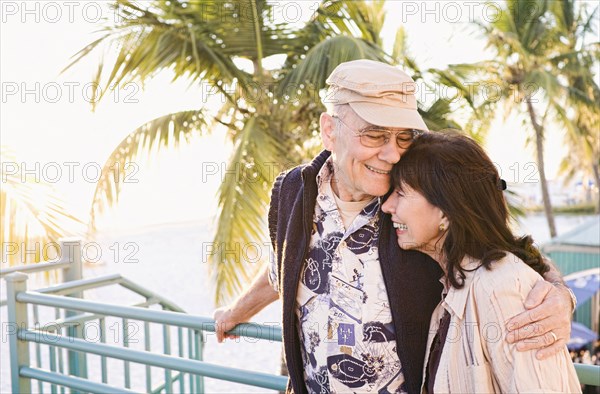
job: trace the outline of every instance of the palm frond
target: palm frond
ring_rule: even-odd
[[[565,87],[560,82],[556,76],[551,73],[544,70],[534,69],[525,75],[522,85],[525,96],[524,98],[534,100],[534,102],[543,102],[546,97],[557,97],[565,93]]]
[[[384,9],[385,1],[381,0],[375,0],[370,2],[362,1],[348,1],[344,2],[348,15],[348,19],[354,23],[360,32],[358,36],[380,47],[383,47],[381,31],[382,31],[385,18],[385,13]]]
[[[330,1],[322,1],[316,11],[313,18],[301,29],[294,33],[295,41],[290,41],[290,45],[286,49],[288,55],[284,66],[281,70],[284,76],[288,71],[293,69],[305,59],[306,52],[328,39],[341,36],[346,36],[358,38],[381,48],[381,31],[385,18],[385,14],[382,1],[367,2],[362,0],[332,0]]]
[[[218,305],[228,301],[231,296],[238,293],[250,280],[267,257],[263,253],[268,249],[263,247],[261,240],[267,240],[265,220],[270,188],[274,180],[273,168],[278,168],[286,154],[281,148],[281,144],[274,137],[269,128],[269,119],[265,117],[251,117],[246,122],[237,139],[235,149],[228,166],[228,172],[237,175],[226,178],[219,189],[218,231],[213,241],[216,251],[211,257],[210,273],[216,286],[216,301]],[[248,250],[257,251],[260,258],[253,261],[248,261]]]
[[[105,93],[123,84],[145,80],[154,76],[158,71],[171,69],[175,72],[174,79],[186,77],[192,80],[209,79],[219,79],[227,84],[237,80],[239,84],[248,79],[247,74],[234,65],[233,59],[223,51],[223,40],[216,35],[211,28],[214,21],[202,21],[204,13],[196,15],[183,7],[181,2],[154,2],[145,10],[132,1],[121,0],[114,6],[118,22],[115,26],[105,28],[106,34],[87,46],[74,56],[69,68],[104,43],[104,54],[116,53],[116,57],[109,66],[105,64],[105,54],[99,64],[98,71],[93,81],[95,86],[104,87],[94,103],[99,102]],[[175,21],[175,17],[181,18]]]
[[[190,110],[166,115],[155,119],[141,126],[128,135],[113,151],[104,165],[94,193],[90,215],[90,231],[96,231],[96,217],[103,212],[105,208],[113,206],[118,202],[119,194],[124,184],[131,173],[128,169],[136,169],[140,165],[136,162],[141,152],[150,153],[153,147],[157,149],[169,146],[176,147],[183,141],[188,139],[192,133],[205,130],[208,123],[204,110]]]
[[[49,183],[25,177],[21,168],[22,162],[17,161],[14,152],[7,147],[1,146],[2,162],[2,187],[0,191],[0,240],[2,244],[2,261],[10,266],[38,262],[58,257],[60,253],[57,243],[60,238],[68,236],[79,236],[83,234],[84,223],[68,211],[59,195]]]
[[[457,123],[450,119],[450,114],[452,113],[449,100],[445,99],[437,99],[426,111],[420,108],[419,111],[423,119],[430,130],[457,129],[461,129],[461,126]]]
[[[464,99],[473,110],[476,110],[475,97],[476,90],[472,88],[469,80],[463,75],[453,73],[451,68],[447,70],[431,69],[426,70],[433,78],[433,83],[438,83],[457,90],[460,97]]]
[[[278,87],[278,94],[283,95],[288,91],[300,89],[308,93],[313,93],[327,86],[325,82],[331,71],[341,63],[358,59],[371,59],[386,62],[391,61],[381,48],[359,38],[348,36],[339,36],[328,39],[318,44],[309,50],[304,59],[293,69],[289,71],[285,78],[280,83]]]
[[[407,37],[405,29],[402,26],[397,29],[395,39],[393,46],[391,57],[397,62],[404,58],[408,56],[407,43]]]
[[[313,20],[307,24],[306,28],[308,31],[321,33],[316,37],[319,41],[337,35],[343,35],[358,36],[361,30],[353,23],[352,16],[357,16],[357,8],[353,6],[353,0],[333,0],[331,1],[325,1],[321,2],[315,13]],[[364,1],[360,0],[355,3],[360,3]],[[348,11],[350,6],[352,11]]]
[[[333,0],[321,2],[313,18],[302,27],[273,20],[273,3],[265,0],[243,0],[239,2],[189,1],[142,1],[118,0],[115,6],[119,20],[103,31],[104,35],[75,55],[72,65],[102,47],[107,60],[100,61],[94,81],[107,86],[137,81],[142,82],[167,69],[174,73],[174,79],[185,77],[193,83],[201,81],[212,85],[226,96],[227,100],[215,119],[208,122],[200,110],[161,117],[139,128],[122,141],[105,164],[94,198],[92,210],[92,228],[96,216],[105,207],[116,203],[125,173],[118,177],[110,170],[116,166],[123,170],[126,163],[157,147],[178,143],[180,138],[213,122],[225,125],[235,146],[229,165],[230,174],[243,173],[242,179],[227,177],[219,190],[219,211],[214,243],[216,251],[211,260],[210,272],[215,281],[217,302],[221,303],[238,292],[250,279],[259,263],[244,261],[244,248],[266,239],[265,211],[276,166],[281,170],[304,161],[319,149],[318,118],[323,109],[319,95],[329,74],[340,63],[356,59],[373,59],[392,64],[399,63],[417,79],[426,79],[427,73],[397,44],[393,58],[381,49],[381,33],[385,18],[384,1]],[[426,108],[422,102],[419,108],[431,129],[458,127],[452,120],[453,107],[448,101],[440,100]],[[273,70],[264,68],[261,60],[272,55],[286,55],[284,66]],[[254,68],[240,66],[240,59],[250,60]],[[227,93],[233,88],[243,93],[241,97]],[[449,77],[443,83],[461,83]],[[257,94],[266,100],[248,100]]]

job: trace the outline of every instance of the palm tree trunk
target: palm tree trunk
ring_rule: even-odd
[[[543,127],[538,122],[536,113],[530,100],[527,101],[527,106],[531,121],[535,131],[536,141],[536,152],[538,168],[540,175],[540,179],[542,192],[543,202],[551,237],[553,238],[557,235],[554,217],[552,209],[544,165],[544,160],[543,147],[544,143]]]

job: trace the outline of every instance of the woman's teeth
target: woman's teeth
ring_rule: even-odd
[[[399,223],[394,222],[393,224],[394,228],[396,228],[400,230],[407,230],[408,228],[409,227],[405,224]]]

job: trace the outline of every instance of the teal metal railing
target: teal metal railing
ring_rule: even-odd
[[[77,237],[61,238],[58,243],[59,247],[58,251],[59,255],[56,261],[44,261],[37,263],[22,265],[0,269],[0,279],[12,273],[19,272],[29,274],[39,272],[47,272],[55,270],[62,270],[62,282],[68,282],[82,279],[81,240]],[[0,307],[6,305],[7,301],[5,298],[0,301]]]
[[[204,345],[204,332],[215,332],[215,324],[212,319],[188,315],[175,305],[119,275],[75,281],[37,291],[27,291],[27,274],[14,273],[6,277],[7,283],[9,322],[14,328],[14,335],[10,335],[11,368],[12,388],[14,392],[30,392],[32,379],[38,381],[38,391],[43,392],[43,383],[50,384],[50,391],[54,393],[65,388],[91,392],[128,392],[133,388],[131,376],[131,364],[142,365],[145,370],[146,383],[144,390],[150,393],[169,392],[203,393],[204,389],[203,376],[275,390],[284,390],[287,382],[286,377],[238,369],[204,362],[202,356]],[[146,297],[146,301],[132,306],[118,305],[63,296],[75,292],[109,285],[119,285]],[[281,330],[275,327],[252,324],[242,324],[230,332],[240,336],[281,342]],[[111,382],[107,360],[123,362],[123,387],[107,384]],[[100,356],[100,371],[92,375],[101,377],[101,383],[88,380],[88,362],[86,357],[90,355]],[[107,337],[107,319],[117,320],[122,331],[120,340],[110,342]],[[39,324],[39,307],[55,308],[56,317],[51,324]],[[131,348],[127,338],[132,339],[129,329],[139,330],[142,326],[136,342],[143,343],[143,349]],[[96,322],[101,335],[95,338],[86,338],[86,324]],[[151,368],[161,368],[164,372],[163,379],[153,385]],[[151,326],[158,327],[162,334],[162,341],[155,341],[152,337]],[[49,361],[44,369],[41,347],[45,347]],[[35,367],[29,353],[31,343],[36,348]],[[165,309],[159,310],[146,308],[157,303]],[[162,350],[151,347],[154,342],[160,342]],[[70,361],[68,371],[64,365],[65,359]],[[69,327],[78,327],[79,331],[65,330]],[[66,310],[76,314],[66,315]],[[67,352],[68,357],[63,357],[62,352]],[[33,312],[30,317],[28,306]]]
[[[580,383],[585,385],[596,386],[600,386],[600,366],[596,365],[584,364],[577,363],[574,364],[578,377]]]
[[[286,377],[207,363],[203,360],[204,332],[215,332],[215,322],[209,318],[189,315],[174,303],[118,274],[89,279],[81,279],[81,255],[76,251],[60,261],[4,270],[0,273],[7,281],[8,333],[10,352],[12,392],[31,392],[32,381],[37,381],[39,393],[49,386],[51,393],[65,393],[65,388],[70,388],[72,392],[104,392],[127,393],[142,391],[136,379],[131,376],[132,364],[143,368],[145,379],[143,390],[149,393],[173,392],[204,393],[204,376],[217,379],[276,390],[284,390],[287,382]],[[116,285],[143,297],[145,301],[126,306],[81,299],[83,291]],[[17,271],[37,272],[43,269],[63,269],[68,282],[36,291],[27,291],[27,275]],[[230,334],[271,341],[281,341],[281,331],[278,327],[250,324],[238,325]],[[600,367],[576,363],[575,367],[581,384],[600,386]],[[39,308],[54,308],[54,314],[50,322],[43,325]],[[119,385],[114,384],[115,363],[121,363],[123,382]],[[100,358],[97,368],[90,374],[87,356]],[[98,329],[98,334],[92,338],[87,331],[91,324]],[[162,376],[158,379],[152,369],[162,369]],[[30,348],[34,348],[35,358],[30,357]],[[132,342],[134,330],[139,334]],[[89,375],[101,381],[89,380]],[[149,308],[158,305],[160,310]]]

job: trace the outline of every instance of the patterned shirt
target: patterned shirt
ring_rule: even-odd
[[[297,294],[297,311],[305,380],[309,393],[404,393],[402,368],[396,350],[396,339],[386,290],[379,261],[377,243],[378,239],[380,199],[376,198],[367,204],[349,226],[345,229],[330,185],[333,165],[330,158],[317,175],[318,193],[308,254],[305,261]],[[270,277],[271,283],[277,288],[277,264],[272,260]]]

